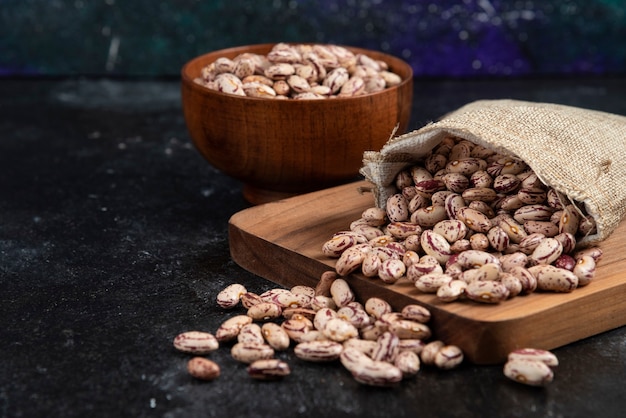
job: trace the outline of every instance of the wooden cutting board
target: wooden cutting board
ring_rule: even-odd
[[[567,294],[540,293],[517,297],[495,306],[468,301],[447,303],[438,301],[436,296],[419,292],[413,284],[403,279],[392,285],[356,273],[346,278],[360,301],[373,296],[384,298],[397,310],[410,303],[419,303],[429,308],[432,314],[430,325],[436,338],[461,347],[469,361],[478,364],[495,364],[504,361],[508,353],[515,348],[527,347],[553,349],[570,343],[626,324],[626,222],[622,222],[617,230],[600,245],[604,252],[593,283]],[[364,181],[336,187],[246,209],[232,216],[229,222],[229,240],[231,256],[244,269],[285,287],[302,284],[314,287],[323,271],[334,270],[335,260],[324,256],[321,251],[322,244],[335,232],[348,229],[351,222],[359,218],[363,210],[374,205],[372,193],[361,191],[370,185]]]

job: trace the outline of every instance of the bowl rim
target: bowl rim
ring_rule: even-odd
[[[247,100],[271,102],[284,103],[323,103],[328,100],[337,101],[352,101],[384,94],[401,88],[413,82],[413,70],[410,64],[401,58],[381,51],[359,47],[339,44],[307,42],[275,42],[273,43],[267,43],[251,44],[235,46],[212,51],[196,56],[187,61],[182,67],[180,72],[182,82],[197,91],[210,96],[215,95],[221,97],[226,97],[236,100]],[[280,43],[284,43],[292,45],[336,45],[347,49],[353,52],[364,53],[373,52],[384,57],[392,58],[400,63],[409,74],[398,84],[376,92],[353,96],[342,97],[334,96],[330,98],[319,100],[312,99],[306,100],[293,100],[295,99],[282,100],[245,96],[241,96],[212,90],[195,82],[195,78],[189,74],[189,68],[198,62],[204,60],[210,55],[232,53],[236,52],[243,53],[253,48],[255,49],[270,48]]]

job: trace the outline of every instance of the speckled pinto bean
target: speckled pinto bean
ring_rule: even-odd
[[[211,360],[207,359],[203,357],[194,357],[188,361],[187,366],[187,370],[190,375],[198,379],[203,380],[209,381],[217,379],[220,375],[220,368],[218,364]]]
[[[542,264],[530,267],[527,270],[537,278],[537,289],[546,291],[559,292],[570,292],[574,290],[578,287],[578,278],[575,274],[568,270],[563,269],[550,265]]]
[[[248,375],[254,379],[261,380],[276,380],[281,379],[290,374],[291,370],[288,363],[279,359],[262,359],[252,362],[247,368]]]
[[[507,361],[504,366],[503,372],[506,377],[516,382],[531,386],[544,386],[552,382],[554,377],[554,373],[550,367],[546,364],[544,362],[519,358]]]
[[[294,347],[294,354],[300,359],[313,362],[325,362],[337,360],[344,348],[341,343],[334,341],[308,341],[306,342],[301,342]]]
[[[189,331],[177,335],[174,339],[173,344],[176,349],[180,351],[195,354],[205,354],[217,350],[219,347],[219,343],[216,337],[211,333],[199,331]]]

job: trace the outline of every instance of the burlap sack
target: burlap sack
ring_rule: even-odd
[[[561,105],[510,100],[486,100],[471,103],[446,116],[439,121],[427,125],[420,129],[392,139],[378,152],[365,152],[361,174],[374,185],[376,206],[384,207],[387,197],[396,192],[394,185],[394,176],[401,170],[422,158],[446,136],[452,135],[521,159],[530,166],[544,183],[565,194],[570,200],[584,203],[586,211],[596,219],[597,233],[580,240],[580,244],[592,244],[604,239],[614,231],[626,212],[626,117],[602,112]]]

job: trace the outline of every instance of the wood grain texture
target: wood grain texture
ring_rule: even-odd
[[[626,324],[626,245],[623,237],[626,233],[626,223],[622,222],[616,232],[599,245],[605,251],[597,270],[596,279],[589,285],[566,294],[546,293],[537,292],[527,296],[519,296],[498,305],[484,305],[469,301],[447,303],[438,301],[436,296],[419,292],[413,284],[403,279],[392,285],[356,273],[347,278],[360,301],[375,296],[386,298],[396,310],[409,303],[420,303],[432,311],[431,326],[436,337],[448,343],[460,346],[464,351],[467,359],[476,364],[493,364],[502,362],[511,350],[522,347],[553,349],[570,343]],[[229,223],[229,238],[231,257],[242,267],[273,282],[288,287],[299,284],[315,285],[322,272],[333,269],[335,260],[324,256],[321,251],[322,244],[335,232],[349,228],[350,222],[359,218],[363,210],[373,205],[373,195],[361,189],[370,187],[368,182],[356,182],[247,209],[232,216]]]

